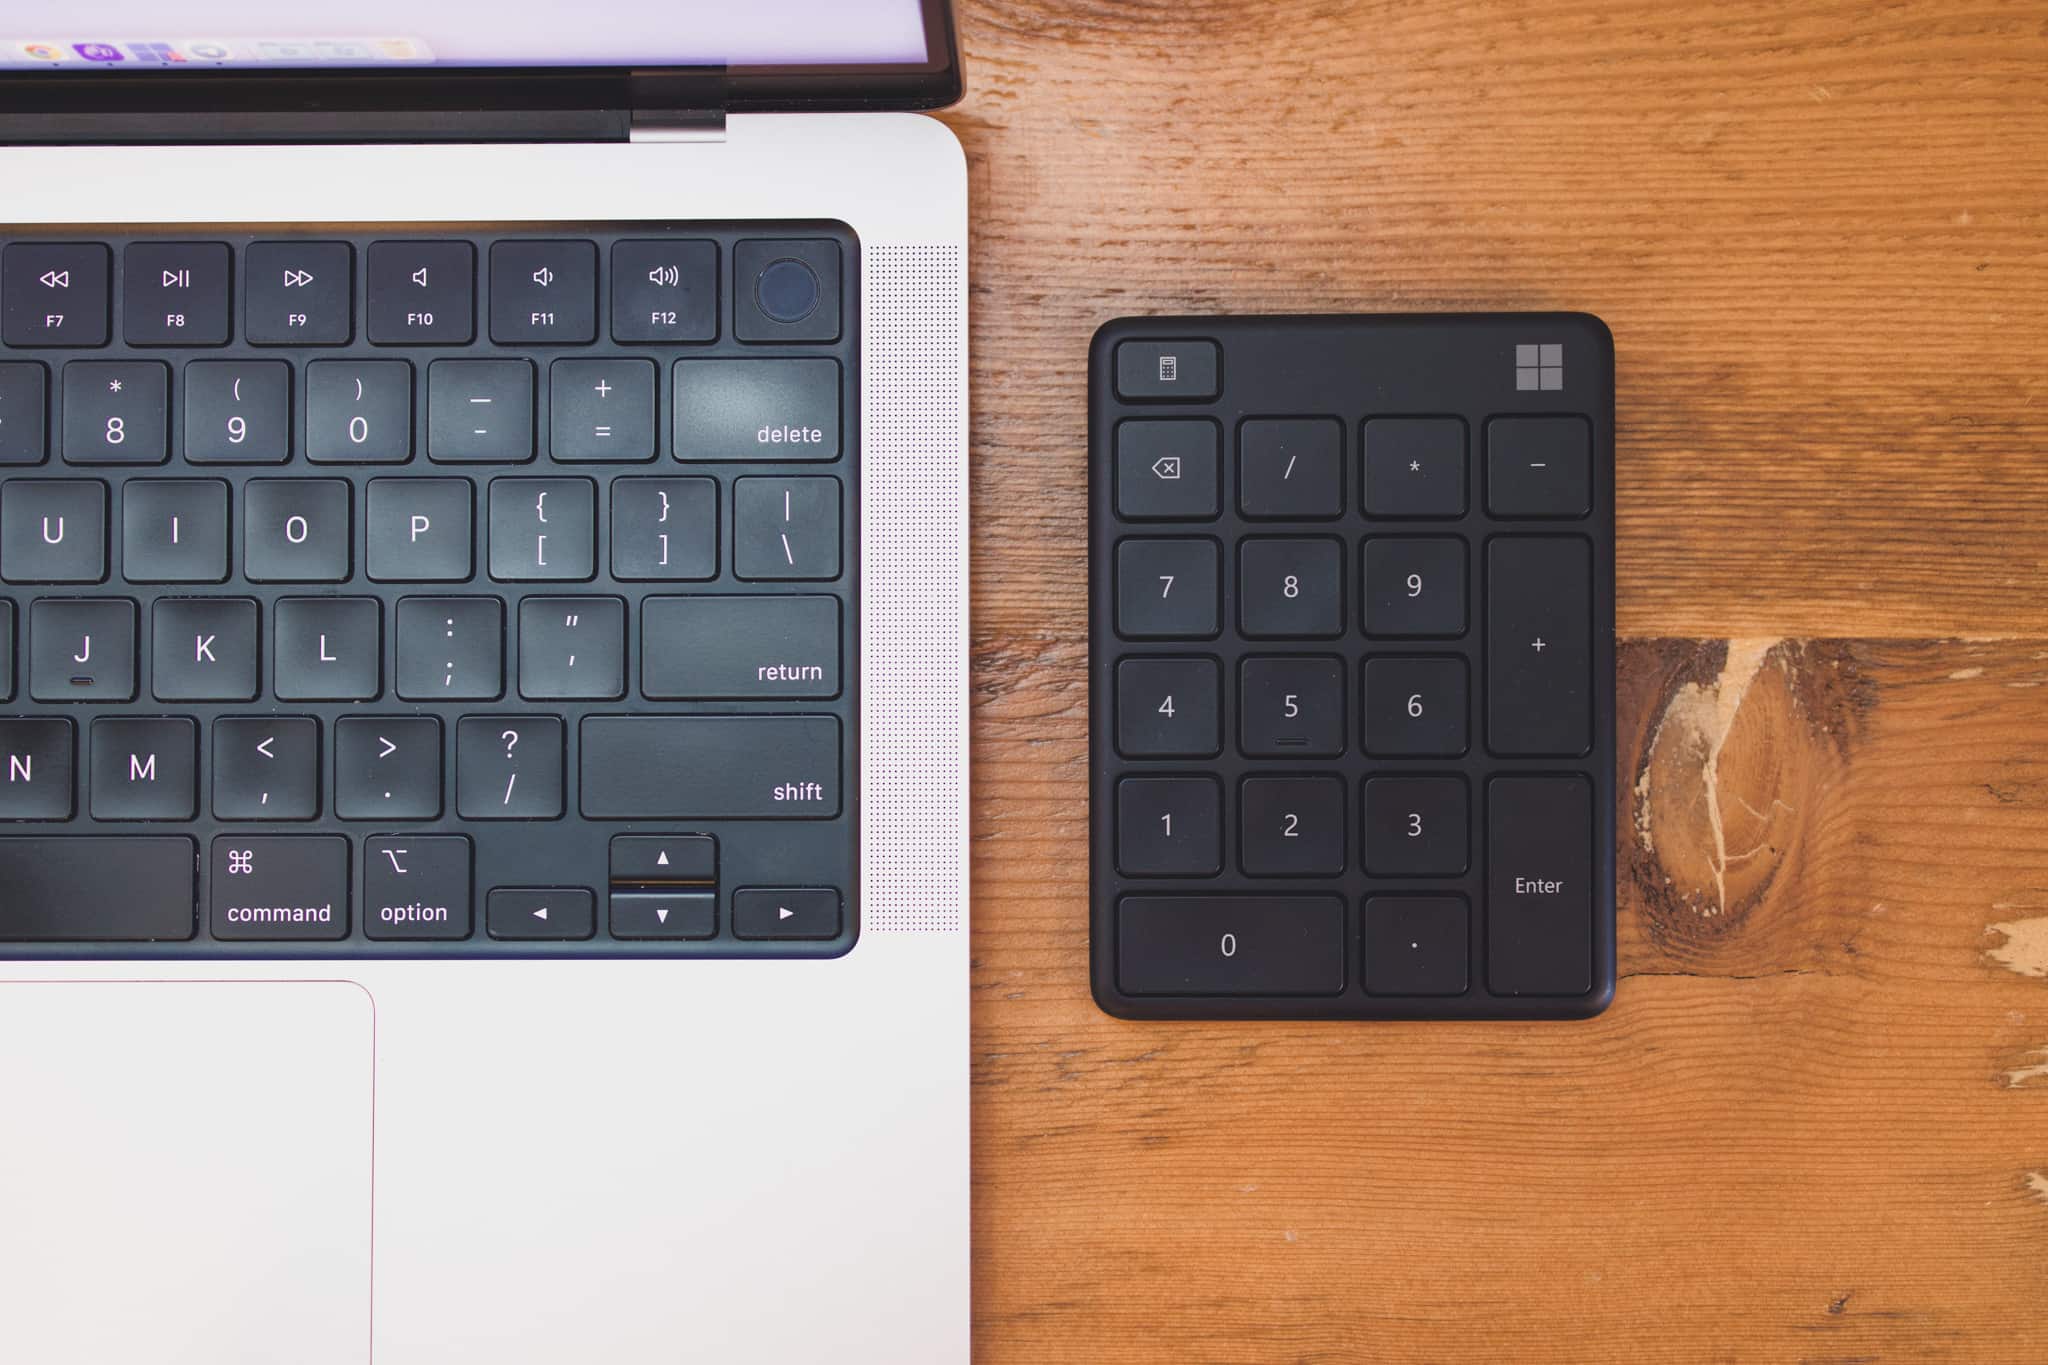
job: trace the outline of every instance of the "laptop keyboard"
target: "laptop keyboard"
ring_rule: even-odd
[[[1585,315],[1124,319],[1098,332],[1091,366],[1092,970],[1096,1000],[1118,1015],[1153,1018],[1583,1016],[1605,1006],[1614,981],[1613,358],[1605,327]]]
[[[833,956],[857,934],[859,244],[837,223],[747,223],[194,230],[8,236],[0,247],[0,944],[0,956]]]

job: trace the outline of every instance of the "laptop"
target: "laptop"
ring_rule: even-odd
[[[0,1054],[0,1361],[87,1363],[953,1362],[968,1359],[966,169],[951,133],[916,111],[953,100],[960,80],[950,15],[939,0],[789,0],[774,6],[611,0],[562,7],[366,0],[317,15],[246,0],[20,0],[0,20]]]

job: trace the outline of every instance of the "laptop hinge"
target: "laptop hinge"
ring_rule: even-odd
[[[722,109],[635,109],[630,116],[629,140],[633,142],[720,142],[726,137],[726,115]]]

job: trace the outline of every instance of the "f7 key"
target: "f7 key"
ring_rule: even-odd
[[[1576,1018],[1600,1012],[1615,988],[1613,338],[1590,314],[1465,315],[1125,318],[1098,330],[1090,360],[1091,981],[1103,1009],[1130,1018]]]

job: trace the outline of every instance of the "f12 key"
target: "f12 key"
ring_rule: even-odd
[[[1090,355],[1091,977],[1099,1004],[1129,1018],[1573,1018],[1599,1012],[1614,991],[1614,360],[1607,327],[1586,314],[1131,318],[1104,325]]]

